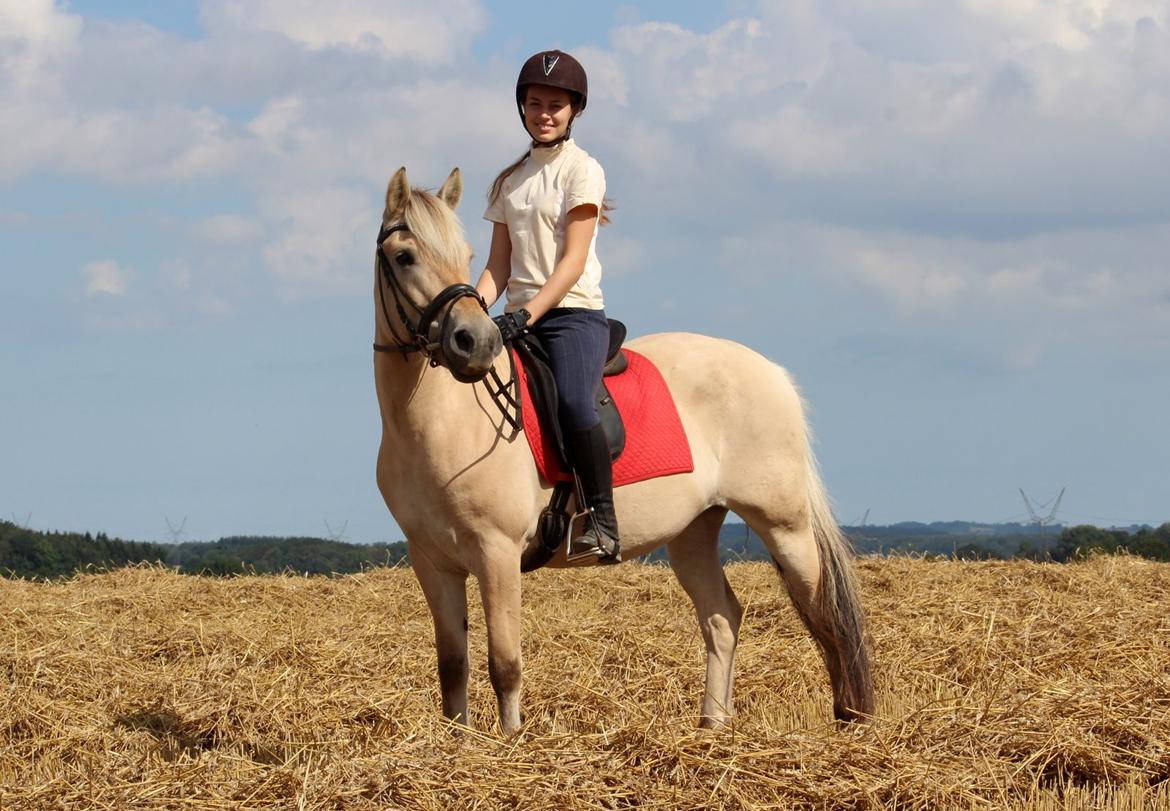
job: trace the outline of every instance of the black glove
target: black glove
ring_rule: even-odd
[[[509,343],[521,335],[527,328],[530,317],[530,312],[522,308],[513,312],[500,315],[492,319],[499,329],[504,342]]]

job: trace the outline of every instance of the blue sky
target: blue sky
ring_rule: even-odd
[[[470,0],[404,0],[135,2],[0,0],[0,437],[0,516],[48,529],[100,530],[136,539],[166,539],[168,518],[196,540],[236,533],[321,535],[344,524],[349,541],[395,540],[400,537],[373,484],[379,427],[371,382],[371,250],[386,181],[399,164],[421,185],[436,185],[458,164],[468,185],[460,211],[479,256],[487,254],[481,191],[524,144],[510,101],[517,66],[530,52],[555,45],[576,53],[591,73],[591,104],[575,135],[602,162],[617,210],[599,245],[609,311],[639,333],[685,329],[743,341],[790,369],[810,402],[822,468],[842,520],[1013,520],[1024,514],[1017,487],[1045,501],[1067,486],[1060,518],[1106,525],[1170,521],[1170,267],[1170,8],[1157,0],[777,2],[593,4],[554,9]]]

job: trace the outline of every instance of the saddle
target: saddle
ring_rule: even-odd
[[[558,416],[558,393],[547,353],[538,337],[529,331],[514,341],[512,346],[524,367],[529,384],[529,402],[536,413],[542,429],[553,441],[565,470],[573,470]],[[566,540],[575,516],[568,511],[569,500],[576,490],[575,481],[556,481],[549,504],[541,513],[538,528],[539,545],[525,553],[521,562],[521,571],[525,573],[539,568],[546,564]],[[602,381],[597,394],[596,408],[608,442],[611,460],[618,459],[625,447],[626,435],[621,415],[605,383],[605,377],[617,375],[626,370],[629,362],[621,349],[628,331],[622,322],[608,318],[609,340]]]

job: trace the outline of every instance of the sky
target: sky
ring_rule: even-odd
[[[590,99],[573,135],[603,165],[616,212],[598,242],[608,314],[628,323],[632,335],[683,329],[741,341],[790,370],[808,401],[820,465],[841,521],[1026,520],[1020,488],[1042,503],[1066,489],[1057,520],[1107,526],[1170,521],[1170,1],[1164,0],[823,0],[556,4],[415,0],[0,0],[0,517],[40,529],[91,531],[143,540],[205,540],[233,534],[333,536],[358,543],[401,539],[373,481],[380,428],[372,381],[372,253],[388,177],[401,165],[415,184],[434,188],[458,165],[466,183],[460,212],[475,252],[486,257],[491,227],[481,219],[488,182],[526,146],[512,100],[516,72],[530,53],[557,46],[576,55],[589,71]]]

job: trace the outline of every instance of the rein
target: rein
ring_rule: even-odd
[[[422,352],[432,368],[439,366],[442,353],[442,337],[446,335],[453,306],[459,299],[473,297],[487,314],[488,309],[485,301],[474,287],[465,283],[453,284],[441,290],[425,308],[421,308],[412,302],[400,285],[383,247],[386,240],[393,233],[410,231],[405,222],[382,227],[377,239],[377,253],[379,270],[385,283],[377,285],[380,304],[385,321],[395,343],[391,344],[373,343],[373,351],[385,353],[399,353],[403,358],[415,352]],[[509,350],[510,378],[503,382],[493,365],[489,373],[492,379],[492,385],[485,383],[485,388],[498,411],[516,434],[522,430],[519,384],[513,353]],[[406,339],[402,338],[394,321],[390,316],[385,297],[385,286],[390,288],[399,320],[407,332]],[[412,326],[403,306],[404,301],[419,316],[416,324]],[[438,329],[433,329],[441,313],[442,322]]]

